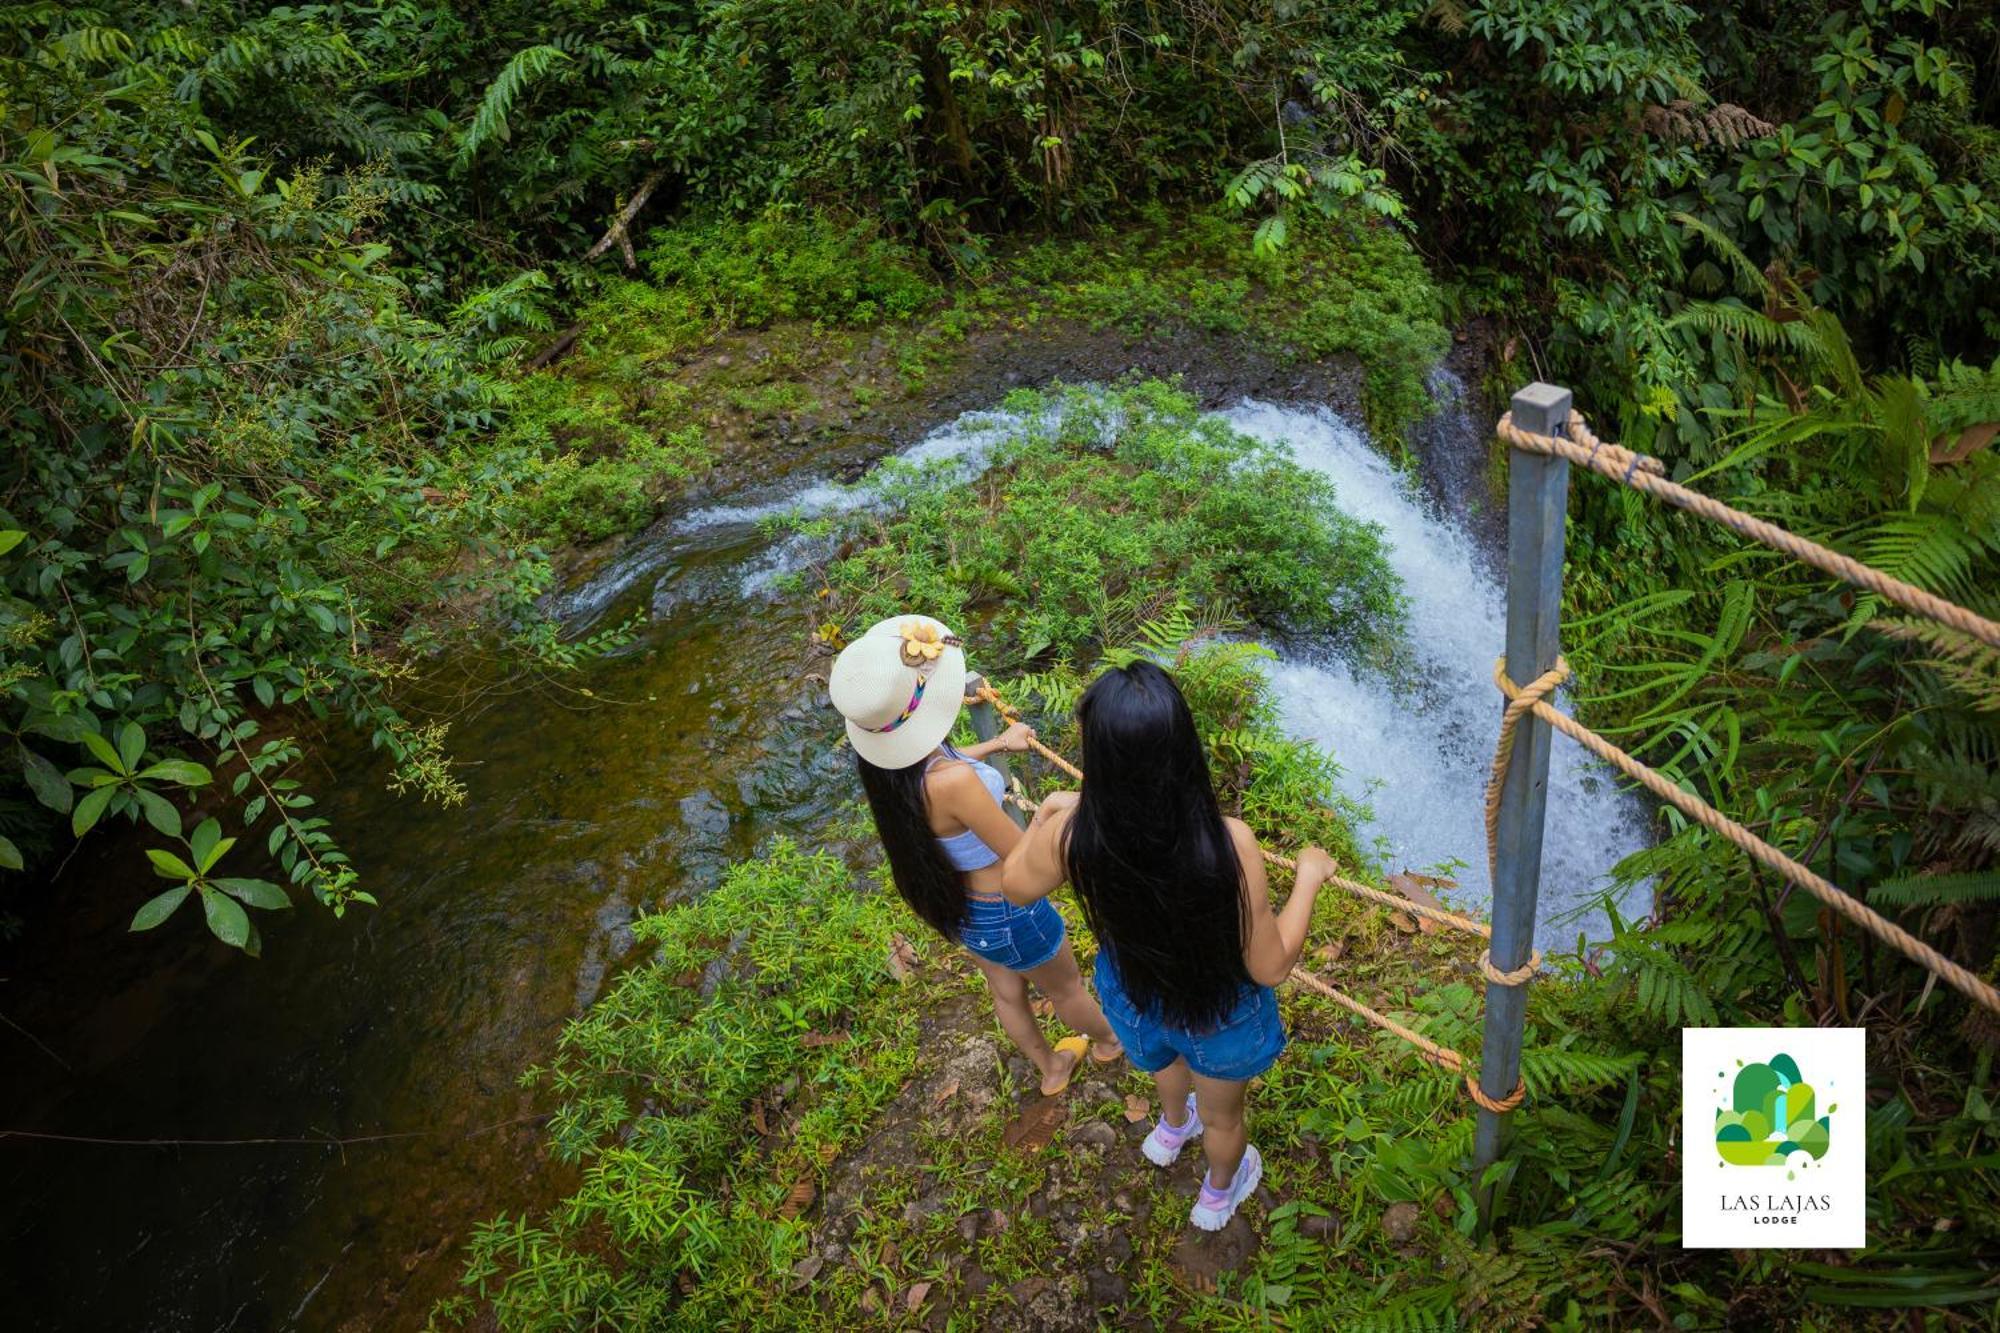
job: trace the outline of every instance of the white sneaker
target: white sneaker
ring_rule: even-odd
[[[1179,1127],[1171,1126],[1162,1115],[1142,1145],[1142,1151],[1148,1160],[1161,1167],[1172,1165],[1176,1161],[1187,1142],[1203,1134],[1203,1126],[1196,1109],[1196,1098],[1191,1092],[1186,1100],[1187,1118]]]
[[[1200,1193],[1191,1213],[1190,1221],[1196,1228],[1207,1231],[1219,1231],[1228,1223],[1242,1201],[1254,1191],[1261,1179],[1261,1158],[1254,1146],[1246,1145],[1243,1157],[1227,1190],[1215,1189],[1205,1172]]]

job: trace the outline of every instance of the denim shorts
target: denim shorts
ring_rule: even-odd
[[[978,957],[1012,971],[1025,972],[1049,962],[1064,944],[1065,924],[1060,912],[1045,898],[1024,909],[999,898],[968,897],[968,913],[958,942]]]
[[[1220,1081],[1241,1082],[1267,1071],[1275,1062],[1288,1044],[1275,994],[1269,986],[1247,985],[1235,1009],[1214,1029],[1198,1033],[1171,1025],[1156,1015],[1142,1013],[1126,994],[1105,951],[1099,951],[1094,969],[1099,1004],[1133,1067],[1152,1074],[1183,1057],[1194,1073]]]

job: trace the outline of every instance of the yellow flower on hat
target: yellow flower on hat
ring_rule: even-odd
[[[919,665],[939,659],[946,645],[937,628],[924,622],[912,620],[904,622],[898,630],[903,642],[901,652],[904,660],[912,665]]]

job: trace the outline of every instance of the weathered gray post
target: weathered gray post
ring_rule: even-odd
[[[1564,459],[1515,449],[1510,451],[1506,661],[1509,677],[1523,685],[1554,665],[1558,655],[1568,464]],[[1530,714],[1517,728],[1501,796],[1492,895],[1491,959],[1497,971],[1508,972],[1523,966],[1532,951],[1540,877],[1552,730]],[[1525,1017],[1526,987],[1488,982],[1479,1080],[1482,1093],[1495,1100],[1506,1098],[1517,1085]],[[1514,395],[1511,405],[1514,424],[1531,433],[1565,436],[1573,398],[1570,390],[1536,381]],[[1476,1125],[1474,1168],[1481,1173],[1502,1154],[1504,1115],[1480,1108]],[[1477,1194],[1484,1220],[1491,1221],[1491,1190],[1482,1181]]]
[[[993,704],[981,701],[966,706],[975,735],[982,741],[990,740],[1003,729],[1003,722]],[[986,762],[997,769],[1011,791],[1012,783],[1009,758],[1004,752],[988,755]],[[984,682],[982,675],[968,674],[964,688],[967,697],[973,696]],[[1017,825],[1025,827],[1026,817],[1020,809],[1011,803],[1003,802],[1003,808]]]

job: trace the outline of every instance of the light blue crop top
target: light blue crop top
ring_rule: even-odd
[[[1001,857],[983,842],[973,830],[967,829],[958,834],[938,839],[947,859],[955,869],[964,872],[988,867],[1000,861]],[[947,743],[942,756],[934,756],[926,764],[926,771],[941,758],[959,760],[969,764],[996,803],[1000,805],[1005,788],[1004,780],[994,767],[964,754]]]

